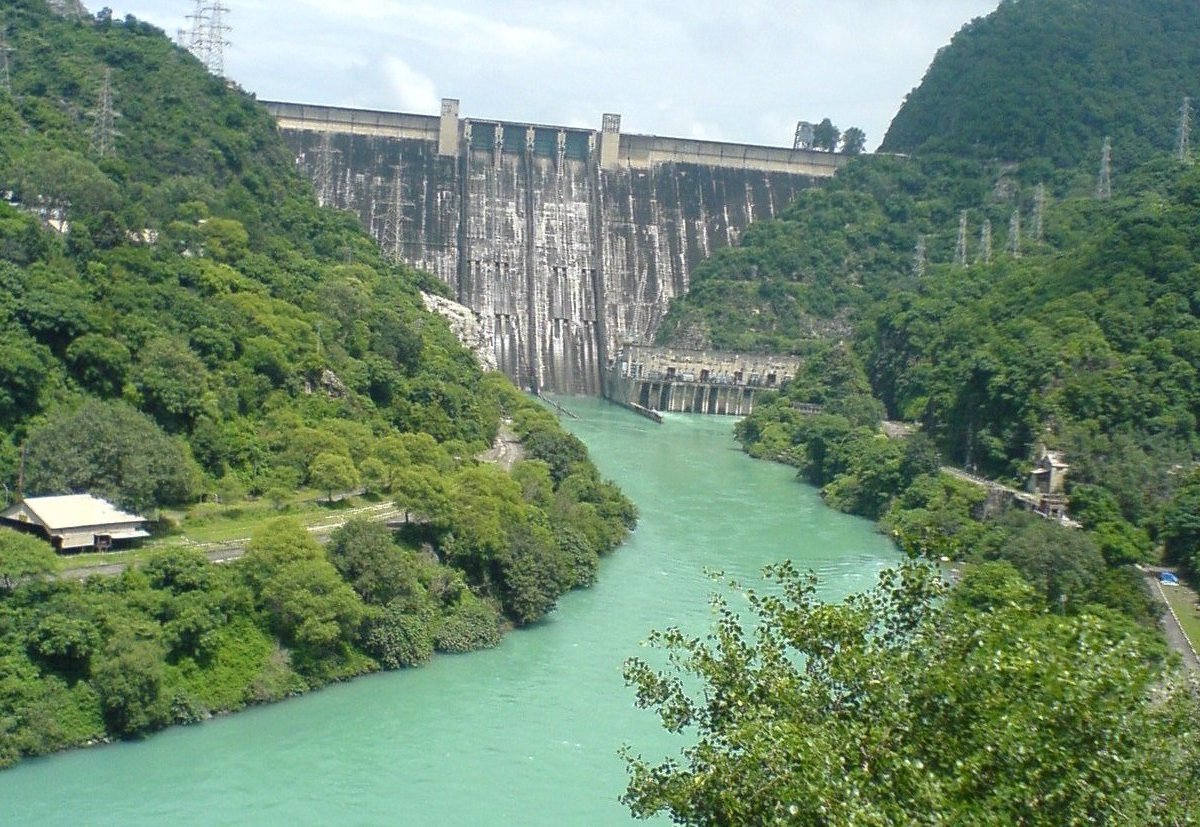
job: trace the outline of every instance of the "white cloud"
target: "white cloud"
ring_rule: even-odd
[[[418,113],[434,114],[440,111],[440,98],[437,92],[436,85],[432,79],[411,67],[400,58],[393,56],[384,57],[382,68],[386,81],[395,95],[396,105],[403,111]]]
[[[228,0],[233,28],[227,62],[233,79],[264,98],[431,113],[438,112],[438,93],[462,99],[463,115],[552,124],[598,124],[602,112],[621,112],[628,130],[665,135],[694,135],[773,145],[790,145],[795,120],[829,117],[842,128],[855,124],[867,131],[871,145],[880,140],[906,93],[920,80],[935,52],[967,20],[994,9],[1000,0],[844,0],[831,6],[827,0],[690,0],[686,4],[665,0],[358,0],[299,0],[284,7],[275,0]],[[172,31],[192,4],[190,0],[106,0]]]

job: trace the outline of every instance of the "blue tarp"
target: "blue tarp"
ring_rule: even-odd
[[[1159,573],[1159,579],[1161,583],[1176,585],[1179,581],[1176,575],[1170,572],[1164,571]]]

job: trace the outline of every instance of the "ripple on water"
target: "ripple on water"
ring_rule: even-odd
[[[729,418],[671,415],[662,427],[597,400],[571,400],[569,407],[583,418],[564,422],[587,443],[603,473],[618,482],[641,508],[641,525],[624,547],[605,561],[596,587],[567,595],[548,621],[508,637],[493,651],[436,659],[423,669],[373,676],[290,701],[163,733],[137,743],[91,749],[33,761],[0,775],[1,822],[24,825],[292,824],[627,825],[633,823],[618,801],[626,776],[616,750],[627,742],[649,756],[673,753],[680,744],[657,728],[653,714],[636,710],[620,673],[624,659],[638,654],[651,629],[677,625],[700,634],[712,621],[707,599],[716,586],[708,569],[753,585],[764,565],[785,558],[820,575],[831,598],[870,587],[879,569],[897,559],[890,543],[867,523],[824,508],[814,490],[795,482],[793,469],[750,460],[735,449]]]

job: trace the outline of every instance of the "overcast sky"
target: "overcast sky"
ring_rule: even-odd
[[[994,10],[1000,0],[689,0],[680,3],[657,0],[430,0],[224,0],[229,26],[226,74],[263,99],[437,114],[442,96],[461,99],[461,116],[599,128],[602,112],[621,113],[623,131],[773,145],[790,145],[796,121],[829,118],[840,127],[858,126],[867,132],[869,148],[877,145],[906,94],[919,82],[935,53],[965,22]],[[107,0],[118,18],[130,13],[175,35],[195,6],[195,0]]]

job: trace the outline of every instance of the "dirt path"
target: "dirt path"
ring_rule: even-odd
[[[480,461],[499,465],[503,470],[508,471],[524,457],[524,449],[508,422],[503,422],[498,430],[496,438],[491,449],[477,456]]]

